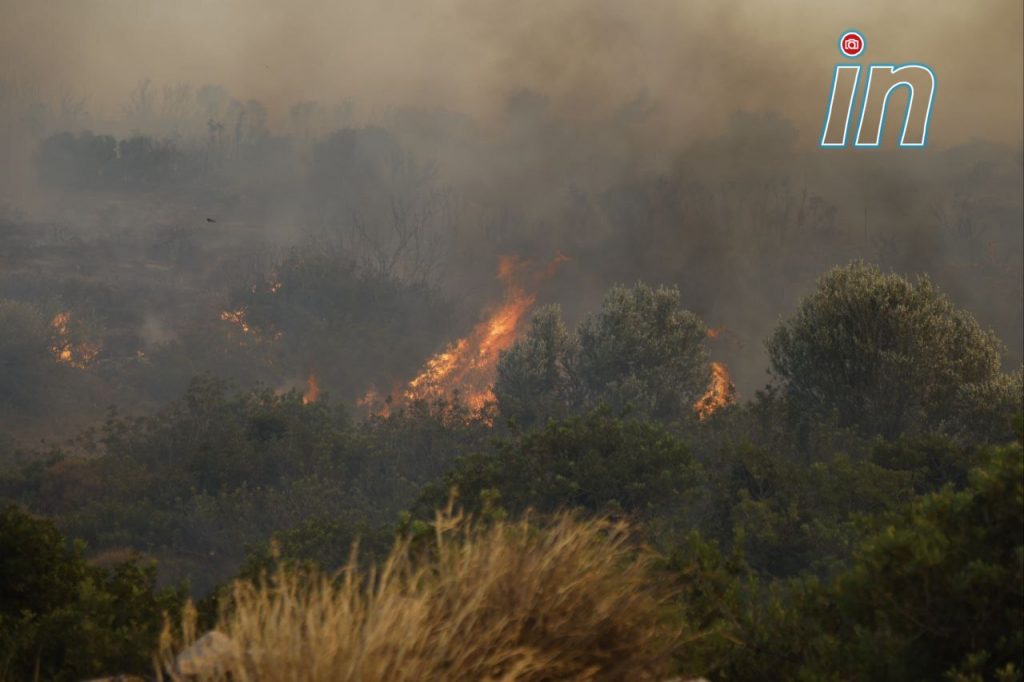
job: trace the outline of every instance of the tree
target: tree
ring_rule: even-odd
[[[576,389],[575,364],[579,350],[577,338],[565,327],[558,306],[546,306],[535,313],[526,336],[500,358],[494,391],[501,414],[516,419],[521,425],[530,425],[545,418],[566,416],[578,399]]]
[[[0,679],[74,680],[106,673],[147,673],[151,668],[151,659],[165,614],[180,609],[184,594],[170,589],[156,590],[155,564],[142,563],[133,558],[106,568],[85,562],[82,543],[68,544],[51,521],[32,517],[13,505],[0,511]]]
[[[707,328],[695,314],[681,309],[679,289],[638,283],[633,287],[614,286],[607,295],[599,312],[586,318],[573,334],[567,330],[556,307],[543,309],[535,316],[526,337],[515,344],[499,361],[495,393],[501,413],[528,425],[544,418],[588,411],[603,403],[619,413],[627,411],[663,420],[675,420],[691,413],[693,402],[706,388],[710,374],[705,344]]]
[[[705,343],[707,332],[705,325],[696,315],[680,308],[680,292],[674,287],[653,288],[638,282],[632,289],[616,286],[609,291],[599,312],[583,321],[578,332],[580,349],[578,372],[585,403],[589,405],[605,402],[617,410],[630,404],[641,413],[664,419],[676,419],[691,412],[693,403],[704,391],[708,383],[709,373]]]
[[[985,393],[984,387],[998,381],[1002,346],[992,332],[983,330],[971,314],[954,306],[925,276],[913,282],[894,274],[882,274],[876,266],[856,262],[832,269],[818,281],[816,290],[802,301],[796,314],[777,328],[767,343],[773,374],[795,406],[811,414],[836,411],[842,426],[853,425],[870,434],[879,434],[890,439],[907,432],[951,429],[962,409],[961,399],[973,390]]]

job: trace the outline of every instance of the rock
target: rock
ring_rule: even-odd
[[[205,634],[179,654],[175,660],[175,671],[181,675],[225,675],[240,659],[240,650],[236,643],[228,636],[218,631],[214,630]]]

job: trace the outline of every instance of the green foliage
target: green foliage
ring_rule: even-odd
[[[159,558],[163,577],[188,580],[202,594],[235,573],[251,549],[265,544],[273,533],[288,531],[320,518],[357,530],[385,528],[414,500],[423,486],[444,474],[458,452],[467,451],[490,434],[458,404],[416,404],[388,419],[375,419],[353,425],[346,411],[325,398],[305,406],[296,392],[279,395],[266,388],[231,395],[225,383],[205,376],[195,380],[183,397],[152,416],[124,418],[112,413],[100,428],[87,431],[73,446],[88,457],[55,454],[47,463],[37,462],[0,477],[0,498],[19,500],[34,510],[53,515],[68,534],[85,540],[97,550],[130,546]]]
[[[767,343],[773,371],[783,387],[787,398],[800,409],[821,415],[836,410],[842,425],[853,425],[867,433],[893,438],[902,433],[954,428],[963,410],[977,409],[978,404],[963,406],[972,393],[983,395],[998,391],[1001,344],[991,332],[984,331],[969,313],[957,308],[924,277],[913,283],[895,274],[883,275],[876,267],[857,262],[831,270],[819,280],[817,289],[802,301],[796,314],[778,327]]]
[[[547,418],[566,417],[579,398],[576,382],[576,363],[579,351],[578,339],[565,327],[558,306],[544,306],[535,313],[525,337],[516,343],[501,357],[494,391],[500,413],[523,425],[542,423]]]
[[[681,650],[681,668],[732,680],[762,680],[767,665],[778,679],[811,680],[1020,680],[1024,650],[1024,468],[1024,456],[1020,445],[986,451],[962,491],[947,486],[870,518],[848,561],[836,564],[829,576],[766,581],[750,569],[742,552],[726,558],[696,535],[671,552],[669,566],[679,574],[682,615],[705,631],[704,638]]]
[[[609,291],[599,312],[584,319],[574,334],[567,331],[556,308],[539,310],[525,339],[516,343],[500,360],[494,391],[502,414],[526,425],[605,404],[618,413],[629,411],[661,420],[680,420],[692,412],[692,403],[704,392],[710,375],[705,345],[706,327],[693,313],[681,310],[679,289],[664,287],[654,289],[640,282],[632,288],[614,287]]]
[[[90,564],[83,559],[81,544],[69,546],[51,521],[32,517],[13,505],[0,512],[0,679],[74,680],[106,673],[147,673],[165,613],[178,612],[185,596],[179,591],[155,589],[155,566],[133,558],[106,568]]]
[[[530,508],[547,513],[566,508],[578,508],[594,513],[624,513],[636,519],[672,521],[683,508],[687,493],[699,481],[699,469],[685,446],[662,427],[652,422],[616,417],[605,407],[584,415],[550,423],[543,429],[499,442],[491,451],[461,458],[443,483],[430,487],[421,498],[418,508],[421,515],[428,515],[445,501],[449,488],[457,489],[462,500],[472,508],[478,508],[495,499],[508,511],[520,513]]]
[[[614,286],[607,295],[599,312],[583,321],[578,330],[580,347],[579,376],[587,406],[605,402],[615,409],[623,409],[629,404],[653,418],[675,420],[691,413],[693,403],[707,388],[709,374],[705,342],[707,331],[705,325],[694,314],[680,309],[680,294],[677,288],[661,287],[654,289],[638,282],[632,289]]]
[[[888,520],[858,548],[851,568],[839,576],[830,588],[830,599],[835,605],[829,625],[840,645],[840,659],[855,679],[935,679],[946,677],[993,679],[1000,670],[1015,669],[1020,676],[1024,634],[1021,616],[1024,611],[1024,454],[1019,445],[991,451],[982,465],[971,471],[969,487],[959,493],[947,488],[918,500]]]

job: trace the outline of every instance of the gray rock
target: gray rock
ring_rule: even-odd
[[[228,636],[215,630],[206,633],[178,655],[175,660],[175,672],[180,675],[224,675],[240,662],[240,650],[237,644]]]

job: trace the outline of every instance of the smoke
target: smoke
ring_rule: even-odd
[[[729,114],[738,109],[777,111],[800,130],[802,144],[815,141],[832,65],[840,60],[835,43],[841,30],[854,26],[868,37],[864,63],[920,61],[931,65],[939,76],[939,92],[931,138],[934,144],[955,145],[980,135],[1011,144],[1019,143],[1022,94],[1022,5],[1012,0],[969,3],[889,2],[825,3],[806,0],[767,3],[587,0],[506,2],[502,0],[303,0],[286,4],[265,0],[105,0],[28,3],[5,0],[0,31],[0,78],[53,91],[69,89],[87,96],[93,112],[109,118],[124,104],[125,93],[145,78],[162,85],[218,83],[243,100],[261,100],[279,125],[294,102],[355,100],[368,119],[394,107],[445,108],[497,125],[509,92],[526,88],[548,98],[553,112],[576,122],[611,116],[629,103],[644,102],[644,142],[659,148],[721,131]]]
[[[763,340],[826,268],[859,257],[907,274],[926,273],[1007,340],[1010,366],[1022,357],[1021,128],[1024,95],[1023,8],[1019,0],[964,3],[784,0],[771,3],[591,0],[383,0],[274,2],[270,0],[53,0],[39,4],[0,0],[0,196],[33,214],[62,206],[66,223],[107,223],[113,205],[152,259],[210,297],[223,294],[223,253],[232,253],[241,272],[264,246],[288,247],[303,238],[332,239],[349,254],[363,250],[401,274],[431,277],[459,304],[462,327],[435,334],[455,340],[473,327],[479,311],[501,299],[492,274],[499,255],[516,255],[541,262],[561,250],[574,260],[538,293],[538,303],[561,302],[571,323],[596,307],[609,285],[637,281],[677,284],[688,307],[727,332],[711,344],[716,358],[727,362],[743,397],[764,383]],[[858,28],[868,39],[860,64],[926,62],[937,73],[938,85],[927,150],[840,150],[819,150],[817,143],[841,31]],[[161,195],[101,193],[36,194],[38,142],[55,132],[87,130],[123,137],[141,132],[188,151]],[[170,152],[159,146],[116,161],[121,165],[101,177],[146,178],[148,160]],[[149,345],[181,336],[172,318],[147,318],[135,332]],[[434,349],[401,361],[415,366],[443,346]],[[63,156],[47,157],[60,171]]]

